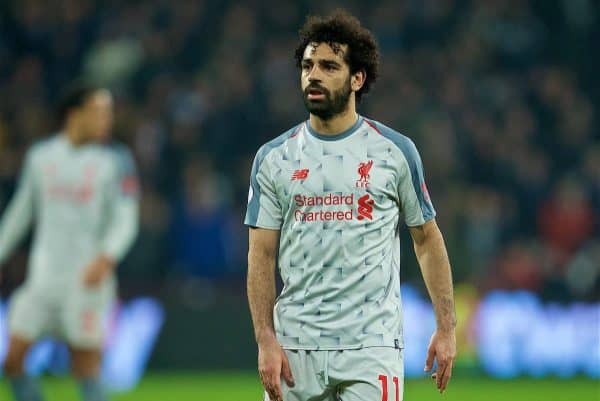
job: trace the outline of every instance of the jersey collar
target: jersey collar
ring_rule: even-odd
[[[306,128],[310,135],[318,139],[326,141],[335,141],[344,139],[353,134],[361,125],[363,121],[363,117],[360,115],[358,115],[357,121],[348,129],[338,134],[332,135],[326,135],[320,134],[313,129],[310,125],[310,121],[308,119],[305,123]]]

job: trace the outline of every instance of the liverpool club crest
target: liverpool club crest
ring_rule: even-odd
[[[372,159],[367,162],[362,162],[360,163],[357,171],[359,175],[359,179],[356,183],[356,187],[359,188],[368,188],[369,184],[370,174],[369,174],[373,164],[373,163]]]

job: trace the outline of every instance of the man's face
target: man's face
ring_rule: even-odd
[[[351,77],[349,67],[344,58],[348,45],[334,45],[334,49],[328,43],[310,43],[305,49],[301,66],[301,84],[303,92],[303,100],[308,111],[324,120],[328,120],[346,110],[352,93],[351,84]]]
[[[114,119],[113,114],[113,101],[110,92],[106,90],[98,90],[88,97],[86,101],[78,111],[80,124],[87,140],[98,141],[105,141],[110,137]]]

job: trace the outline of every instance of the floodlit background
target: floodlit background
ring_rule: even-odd
[[[299,74],[291,60],[299,29],[307,13],[324,13],[342,4],[378,37],[382,55],[381,79],[360,107],[360,112],[410,136],[421,150],[429,189],[448,245],[456,283],[459,353],[456,372],[445,398],[467,400],[519,399],[599,399],[600,355],[600,160],[599,5],[591,0],[544,0],[246,1],[178,1],[6,0],[0,2],[0,213],[11,198],[26,148],[54,131],[53,111],[61,87],[80,76],[111,87],[116,97],[117,125],[113,136],[131,146],[137,160],[143,188],[140,238],[119,271],[121,301],[111,317],[104,376],[119,400],[259,400],[261,391],[255,370],[256,352],[245,293],[247,231],[243,224],[251,159],[259,146],[307,117],[300,95]],[[406,362],[407,379],[405,399],[436,399],[433,385],[420,378],[433,319],[407,232],[403,232],[402,282],[405,306]],[[75,388],[59,376],[67,367],[66,349],[45,341],[28,357],[28,370],[46,375],[49,400],[74,400]],[[26,246],[4,267],[0,296],[6,301],[25,275]],[[4,304],[0,305],[0,359],[5,353]]]

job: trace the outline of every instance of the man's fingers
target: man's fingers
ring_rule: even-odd
[[[267,391],[269,392],[271,400],[274,401],[282,401],[283,399],[279,375],[270,375],[269,379],[269,383]]]
[[[436,385],[438,389],[441,389],[442,379],[444,376],[445,371],[448,365],[446,361],[444,360],[440,361],[438,358],[438,364],[436,374]]]
[[[444,377],[442,378],[440,390],[443,393],[445,390],[450,379],[452,375],[453,362],[454,361],[450,360],[444,372]]]
[[[96,277],[88,275],[87,275],[84,280],[84,284],[89,288],[95,287],[98,283],[99,281]]]
[[[83,277],[83,281],[86,287],[90,288],[95,287],[103,281],[106,276],[107,272],[99,270],[95,265],[91,265],[86,268]]]
[[[269,400],[272,401],[283,401],[279,399],[276,393],[275,389],[274,389],[271,387],[270,386],[267,390],[267,392],[269,396]]]
[[[286,383],[289,387],[294,387],[295,384],[287,356],[284,352],[283,354],[282,365],[282,375]]]
[[[261,378],[263,382],[264,387],[271,401],[282,401],[282,394],[279,379],[275,375],[269,374],[261,374]]]
[[[428,349],[425,367],[424,370],[425,371],[431,371],[433,367],[433,364],[435,356],[435,351],[434,347],[430,346]]]
[[[276,381],[273,384],[273,389],[272,387],[274,398],[275,396],[274,401],[283,401],[283,396],[280,381],[278,377],[273,379]]]
[[[266,387],[266,390],[270,401],[281,401],[277,396],[275,389],[271,387]]]

